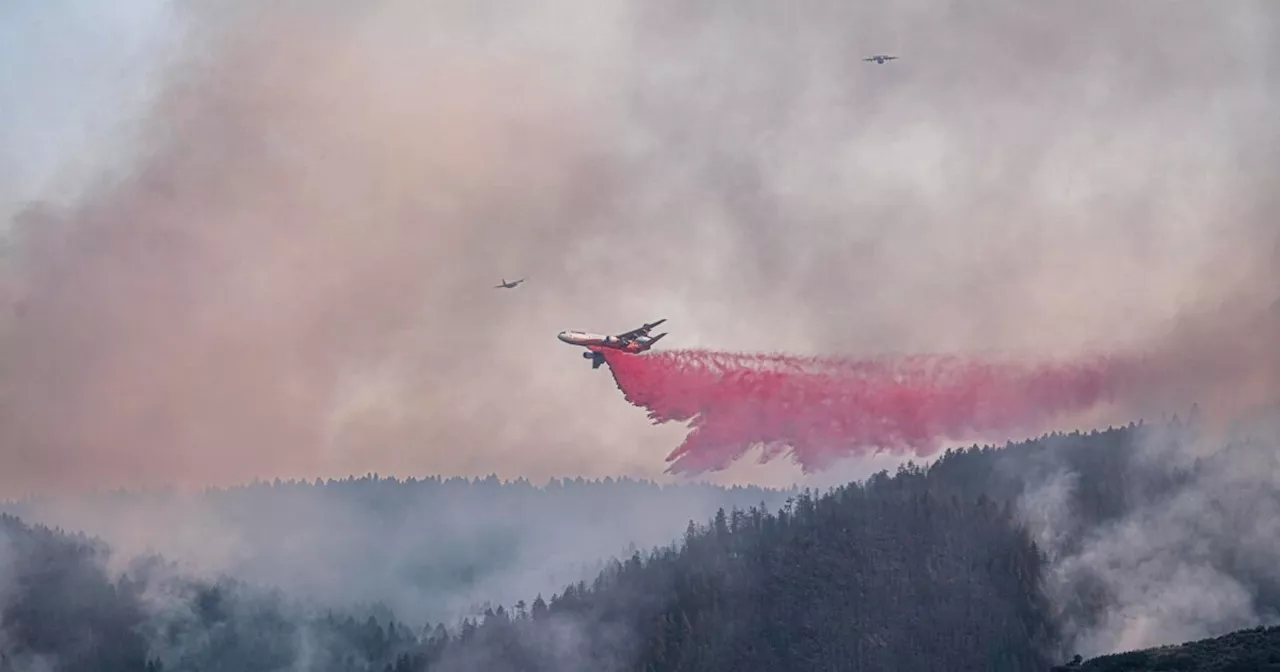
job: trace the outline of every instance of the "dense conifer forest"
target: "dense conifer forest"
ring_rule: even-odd
[[[1103,575],[1084,574],[1063,586],[1059,559],[1150,504],[1165,506],[1199,483],[1198,493],[1244,443],[1205,460],[1171,461],[1164,449],[1195,434],[1177,422],[1157,427],[1133,425],[1104,432],[1057,434],[1018,444],[946,452],[927,468],[913,464],[826,492],[798,492],[774,509],[756,505],[722,508],[706,519],[689,522],[682,539],[611,560],[595,578],[485,609],[481,615],[450,622],[414,622],[384,608],[318,608],[301,596],[231,578],[196,580],[160,556],[138,557],[121,571],[110,570],[105,544],[82,534],[64,533],[8,516],[0,519],[0,603],[3,607],[0,670],[119,670],[193,670],[552,671],[994,670],[1044,672],[1048,670],[1267,669],[1276,662],[1275,630],[1249,630],[1208,642],[1069,663],[1081,633],[1105,633],[1119,596]],[[1256,614],[1273,613],[1279,604],[1272,572],[1239,547],[1213,560],[1222,572],[1250,588]],[[1049,536],[1036,517],[1035,497],[1064,472],[1075,477],[1056,504],[1075,513]],[[1268,505],[1276,494],[1259,492],[1250,506]],[[1163,457],[1159,469],[1145,466],[1152,454]]]

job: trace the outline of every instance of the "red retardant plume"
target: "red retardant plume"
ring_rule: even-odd
[[[695,350],[651,352],[639,356],[606,349],[603,354],[626,401],[646,409],[654,423],[692,421],[686,440],[667,457],[669,473],[693,474],[724,469],[754,446],[763,446],[763,463],[790,451],[805,473],[822,470],[841,457],[885,451],[931,455],[947,440],[974,440],[996,433],[1036,428],[1060,413],[1087,409],[1108,395],[1109,368],[1105,362],[1032,365],[944,356],[927,356],[872,360],[850,360],[751,354],[745,355]]]

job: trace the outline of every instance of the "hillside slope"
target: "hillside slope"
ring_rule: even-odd
[[[1078,665],[1064,665],[1052,667],[1052,672],[1151,672],[1174,671],[1217,672],[1280,672],[1280,627],[1258,627],[1238,631],[1219,637],[1170,646],[1103,656],[1086,661]]]
[[[1033,542],[1011,521],[1011,512],[982,495],[972,500],[936,488],[922,469],[907,466],[891,477],[885,475],[820,496],[802,494],[776,514],[755,510],[718,514],[708,526],[690,530],[681,546],[634,557],[607,570],[590,586],[582,583],[553,598],[545,611],[495,615],[477,626],[465,623],[462,634],[437,660],[402,661],[397,670],[543,670],[743,671],[865,669],[1042,671],[1050,665],[1044,653],[1056,638],[1048,606],[1039,591],[1041,558]],[[573,648],[546,644],[560,640],[571,631]]]

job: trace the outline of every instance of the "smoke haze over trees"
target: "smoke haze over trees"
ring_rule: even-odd
[[[795,491],[690,484],[665,486],[627,479],[592,481],[568,478],[537,487],[527,481],[501,482],[497,479],[395,479],[370,476],[315,483],[297,482],[262,483],[190,494],[166,491],[101,493],[73,498],[48,497],[9,503],[3,508],[29,522],[87,532],[103,539],[116,550],[119,562],[154,551],[179,564],[188,572],[211,578],[224,573],[333,607],[357,603],[382,604],[401,617],[415,621],[452,619],[472,614],[487,603],[512,604],[539,592],[550,593],[572,582],[594,578],[606,560],[634,548],[647,549],[679,537],[689,520],[707,519],[720,507],[776,506]]]
[[[753,507],[723,510],[686,530],[682,540],[608,561],[599,576],[511,602],[489,604],[480,616],[419,623],[385,609],[321,608],[300,597],[228,578],[196,578],[159,558],[142,556],[112,568],[103,545],[5,519],[3,652],[9,661],[59,658],[69,670],[94,640],[121,670],[158,661],[167,669],[208,669],[217,662],[247,671],[309,664],[311,669],[484,670],[714,670],[825,669],[836,662],[868,668],[1045,670],[1077,653],[1087,656],[1210,637],[1274,620],[1280,608],[1276,537],[1266,532],[1279,498],[1272,450],[1245,438],[1196,460],[1188,449],[1200,442],[1199,421],[1175,421],[1099,432],[1059,434],[1004,447],[949,451],[926,469],[912,465],[822,494],[799,492],[772,512]],[[373,501],[389,501],[407,484],[389,480],[353,481]],[[637,484],[598,484],[594,497],[626,499]],[[454,487],[499,497],[504,486],[483,481]],[[369,552],[385,551],[397,535],[371,536]],[[274,490],[248,488],[223,494],[246,501]],[[394,508],[370,514],[370,525],[395,518]]]

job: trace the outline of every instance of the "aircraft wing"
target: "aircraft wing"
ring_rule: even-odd
[[[621,339],[626,339],[647,334],[650,330],[666,321],[666,317],[655,322],[644,324],[643,326],[627,332],[616,335]]]

